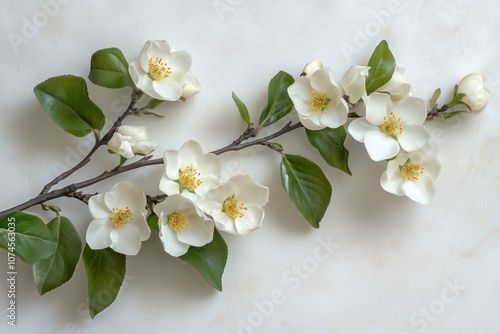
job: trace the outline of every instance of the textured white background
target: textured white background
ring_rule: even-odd
[[[439,119],[427,124],[441,150],[442,172],[437,182],[437,197],[428,207],[385,193],[378,185],[385,164],[370,162],[362,145],[349,139],[351,177],[326,166],[299,130],[280,140],[287,152],[304,155],[317,161],[324,169],[334,188],[331,204],[319,230],[312,229],[291,206],[280,186],[277,154],[263,149],[224,155],[224,176],[240,173],[249,174],[272,189],[263,228],[244,238],[226,236],[230,253],[223,280],[224,292],[216,292],[184,263],[165,254],[156,236],[144,244],[138,256],[128,258],[126,282],[115,303],[91,322],[85,307],[87,289],[82,262],[69,283],[41,297],[36,293],[30,268],[19,261],[17,288],[18,319],[15,330],[6,324],[7,282],[0,274],[0,331],[26,333],[113,333],[117,332],[224,333],[240,333],[500,333],[500,211],[499,207],[500,151],[500,70],[500,12],[497,1],[372,1],[243,1],[239,0],[193,1],[27,1],[1,0],[0,5],[0,144],[1,208],[7,208],[36,195],[45,184],[90,147],[90,139],[77,139],[57,128],[38,105],[31,88],[51,76],[70,73],[87,77],[92,52],[111,46],[119,47],[130,61],[135,59],[147,39],[167,39],[175,48],[188,50],[193,56],[193,72],[204,86],[201,93],[186,103],[166,103],[159,110],[168,116],[161,120],[143,117],[127,120],[127,124],[146,124],[151,138],[160,144],[157,155],[167,148],[176,149],[190,137],[201,142],[206,150],[215,150],[235,139],[244,128],[231,99],[232,90],[247,103],[255,120],[264,105],[268,81],[280,68],[297,76],[306,62],[320,59],[339,78],[350,65],[366,63],[375,45],[386,38],[398,62],[408,65],[407,78],[413,85],[415,95],[428,99],[435,88],[442,87],[444,104],[454,84],[470,71],[484,74],[492,91],[492,100],[486,111],[478,117],[462,116],[445,123]],[[155,195],[162,168],[158,165],[109,180],[86,190],[90,192],[107,190],[120,179],[130,179]],[[125,104],[128,90],[106,90],[90,85],[90,96],[101,106],[109,120],[118,116]],[[56,202],[72,220],[83,237],[91,216],[85,206],[76,200],[63,199]],[[83,179],[115,164],[106,152],[100,152],[95,160],[67,182]],[[319,239],[334,241],[338,245],[328,254],[319,249]],[[266,302],[278,290],[283,294],[279,304]],[[7,271],[6,252],[0,254],[0,272]],[[29,211],[50,220],[50,215],[35,207]],[[48,13],[46,3],[58,4]],[[314,258],[315,252],[323,257],[321,262]],[[454,293],[448,285],[460,285]]]

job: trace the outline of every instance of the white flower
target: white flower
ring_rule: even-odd
[[[483,77],[479,74],[475,73],[471,73],[466,76],[461,80],[459,84],[457,93],[466,95],[460,100],[470,107],[472,114],[478,114],[484,110],[488,102],[490,97],[490,93],[486,87],[485,88]]]
[[[368,155],[375,161],[390,159],[397,155],[400,151],[400,147],[407,151],[414,151],[424,146],[428,141],[430,136],[426,128],[422,125],[427,118],[426,104],[424,100],[414,97],[406,97],[394,105],[388,94],[382,93],[373,93],[367,98],[366,107],[366,117],[355,119],[350,125],[348,130],[354,139],[365,144]]]
[[[394,159],[388,162],[387,171],[383,173],[380,183],[383,189],[398,196],[406,195],[411,199],[422,204],[428,204],[434,197],[435,193],[434,182],[440,171],[440,164],[437,158],[438,151],[437,146],[434,142],[430,141],[422,148],[412,152],[400,154]]]
[[[391,79],[384,85],[377,90],[381,92],[386,92],[390,93],[391,99],[394,101],[398,101],[404,98],[412,95],[412,91],[411,86],[406,80],[403,75],[406,70],[405,66],[400,64],[396,64],[395,70],[393,74]]]
[[[269,201],[269,188],[260,185],[248,176],[237,175],[231,178],[225,183],[210,190],[204,197],[200,198],[197,204],[204,212],[212,216],[218,229],[233,234],[240,235],[244,235],[260,227],[264,217],[264,211],[262,207]]]
[[[321,62],[317,61],[314,61],[307,64],[306,65],[303,70],[300,76],[303,77],[309,77],[315,72],[320,69],[323,69],[323,65]]]
[[[152,152],[158,145],[147,140],[146,126],[139,126],[137,127],[128,125],[124,125],[117,128],[117,129],[108,143],[108,148],[113,152],[119,154],[125,158],[129,159],[134,157],[137,154],[142,155],[146,155]]]
[[[94,218],[88,227],[86,235],[86,241],[90,248],[95,249],[103,249],[109,247],[115,251],[127,255],[136,255],[139,251],[141,246],[141,242],[147,240],[151,234],[145,218],[146,212],[146,199],[142,190],[134,186],[128,182],[122,182],[117,184],[109,191],[105,193],[92,196],[89,200],[88,206],[91,213]]]
[[[300,122],[308,129],[313,130],[319,130],[327,127],[336,128],[344,124],[347,120],[348,108],[346,101],[342,97],[342,91],[336,84],[331,72],[327,69],[318,69],[309,77],[299,77],[288,89],[289,95],[298,113]]]
[[[167,150],[164,155],[164,162],[166,171],[163,175],[159,185],[160,190],[164,193],[168,195],[180,194],[190,199],[194,202],[209,190],[219,184],[221,172],[221,160],[218,156],[211,153],[204,153],[199,143],[193,140],[189,140],[178,151],[172,150]]]
[[[357,103],[361,98],[366,99],[367,95],[366,88],[366,78],[368,74],[370,67],[368,66],[353,66],[348,69],[342,78],[340,82],[341,86],[345,92],[349,97],[350,103]]]
[[[133,82],[141,91],[154,98],[160,100],[174,101],[178,100],[182,97],[189,97],[199,92],[200,88],[199,81],[190,73],[191,63],[191,57],[189,53],[185,51],[173,51],[166,41],[156,41],[148,41],[141,52],[139,60],[130,64],[129,71]]]
[[[168,197],[162,202],[156,205],[153,210],[159,218],[158,224],[159,226],[159,236],[166,252],[171,255],[177,257],[185,254],[190,246],[201,247],[212,241],[214,229],[214,223],[200,216],[192,201],[180,195],[173,195]]]

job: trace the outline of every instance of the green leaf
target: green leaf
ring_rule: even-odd
[[[350,175],[352,175],[348,165],[348,160],[349,152],[344,146],[344,142],[346,138],[346,132],[344,127],[341,126],[337,128],[326,128],[321,130],[315,131],[307,129],[306,130],[307,137],[311,145],[317,149],[323,158],[329,165],[338,169]]]
[[[93,318],[99,313],[113,303],[117,296],[125,276],[126,266],[126,255],[114,252],[112,249],[108,248],[100,250],[92,250],[87,244],[83,252],[83,259],[87,276],[88,288],[88,300],[90,316]]]
[[[80,137],[87,135],[95,129],[102,130],[105,121],[105,117],[100,108],[91,101],[89,97],[86,83],[84,79],[80,77],[69,75],[65,75],[51,78],[41,83],[34,88],[34,92],[43,109],[47,112],[54,122],[70,134]]]
[[[108,88],[121,88],[129,86],[133,86],[132,80],[131,80],[128,69],[129,65],[122,52],[117,48],[109,48],[107,49],[99,50],[92,55],[91,62],[91,70],[89,76],[90,81],[97,85]]]
[[[429,105],[430,109],[433,109],[437,107],[437,101],[441,94],[441,89],[439,88],[437,89],[436,89],[431,98],[429,102]]]
[[[294,80],[292,76],[284,71],[280,71],[270,81],[268,89],[268,101],[267,105],[262,112],[259,121],[259,127],[261,128],[272,124],[288,114],[291,110],[293,106],[293,103],[290,98],[287,91],[288,87],[294,83]]]
[[[395,70],[396,64],[394,57],[390,50],[386,41],[382,40],[376,48],[373,53],[369,60],[368,65],[370,68],[366,82],[366,88],[367,94],[370,94],[385,84],[391,79],[393,74]]]
[[[251,123],[250,120],[250,116],[247,108],[245,104],[238,98],[234,92],[232,93],[232,97],[239,111],[241,117],[245,123],[246,123],[249,127]]]
[[[218,231],[214,230],[213,240],[205,246],[199,247],[190,247],[187,253],[179,257],[182,260],[190,265],[199,272],[204,279],[213,287],[219,291],[222,291],[222,277],[227,260],[228,252],[227,246],[224,240]]]
[[[319,224],[325,213],[329,205],[332,191],[331,185],[326,177],[320,167],[313,162],[301,156],[284,154],[281,163],[281,178],[283,187],[292,203],[302,215],[314,228],[318,228]]]
[[[78,233],[71,222],[66,217],[57,217],[47,224],[47,226],[55,238],[57,245],[55,253],[48,258],[38,262],[33,265],[33,273],[36,286],[39,293],[41,295],[60,286],[68,281],[72,277],[80,256],[82,248],[82,243]]]
[[[150,228],[150,229],[154,230],[159,231],[159,229],[158,222],[159,218],[155,213],[151,213],[148,217],[147,219],[147,223]]]
[[[7,215],[0,220],[0,247],[17,256],[24,262],[31,265],[54,254],[57,245],[53,235],[47,226],[39,217],[21,212],[14,212]]]
[[[160,100],[152,98],[147,104],[145,108],[145,109],[150,110],[154,109],[155,108],[161,104],[165,102],[165,100]]]

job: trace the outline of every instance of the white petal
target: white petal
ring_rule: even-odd
[[[163,40],[152,40],[148,48],[148,61],[150,57],[154,59],[159,58],[163,59],[163,62],[167,62],[167,63],[172,59],[171,50],[170,46],[169,46],[168,42],[167,42]]]
[[[322,125],[319,123],[319,119],[318,117],[314,118],[310,117],[305,117],[299,114],[299,120],[305,128],[309,129],[310,130],[314,130],[314,131],[323,129],[327,126]]]
[[[172,101],[177,101],[181,97],[182,93],[182,87],[178,82],[173,80],[169,80],[170,78],[158,81],[153,81],[152,84],[153,89],[159,97],[154,97],[161,100]]]
[[[161,192],[162,192],[167,195],[172,195],[179,194],[180,192],[179,184],[169,178],[164,174],[160,180],[159,188]]]
[[[179,177],[179,171],[181,168],[181,160],[180,155],[178,151],[171,150],[167,150],[164,154],[164,162],[166,170],[166,176],[172,180],[177,180]]]
[[[124,181],[117,184],[109,191],[104,194],[104,200],[106,204],[107,207],[111,209],[115,208],[119,209],[120,208],[119,203],[121,196],[131,188],[133,187],[132,184],[126,181]]]
[[[173,73],[174,72],[180,72],[184,74],[188,72],[191,66],[192,61],[191,58],[190,54],[186,51],[175,51],[173,52],[172,53],[172,59],[170,63],[168,64],[171,68]]]
[[[134,214],[132,221],[127,224],[131,224],[135,225],[138,231],[141,242],[142,241],[148,240],[150,236],[151,232],[151,231],[147,223],[146,218],[147,211],[145,210],[142,212],[137,214],[137,216],[135,211]]]
[[[158,99],[162,99],[162,97],[154,90],[153,86],[153,82],[147,73],[143,71],[137,63],[132,63],[129,67],[129,71],[132,80],[137,87],[142,91],[151,97]]]
[[[235,194],[236,199],[242,203],[249,204],[254,204],[259,206],[263,206],[267,204],[269,200],[269,188],[260,185],[255,182],[252,182],[245,185],[238,190]]]
[[[225,232],[232,234],[238,235],[239,234],[237,230],[234,222],[232,218],[228,216],[223,212],[214,212],[213,217],[216,225],[219,230]]]
[[[153,151],[159,145],[155,143],[148,141],[141,141],[134,145],[132,149],[135,154],[147,155]]]
[[[106,219],[110,217],[110,215],[111,209],[107,207],[104,201],[104,194],[96,194],[98,195],[91,196],[89,199],[88,203],[88,207],[93,217],[99,219]]]
[[[413,151],[418,149],[424,146],[428,142],[430,138],[430,134],[424,126],[415,124],[410,124],[406,125],[403,125],[403,129],[402,133],[398,134],[397,139],[403,149],[407,151]]]
[[[201,85],[198,79],[192,75],[191,71],[189,71],[186,75],[186,80],[183,87],[182,97],[187,98],[193,96],[198,93],[201,89]]]
[[[127,189],[127,191],[123,193],[119,200],[118,204],[118,208],[121,209],[128,207],[134,212],[140,213],[145,209],[146,205],[146,199],[144,193],[142,189],[135,187]]]
[[[153,210],[159,218],[162,214],[167,215],[167,216],[180,209],[181,207],[184,208],[186,204],[186,199],[180,195],[179,194],[175,194],[175,195],[168,196],[165,200],[154,206]]]
[[[320,119],[320,123],[325,126],[331,128],[337,128],[342,125],[347,121],[348,111],[348,107],[346,102],[342,99],[336,106],[330,107],[327,110],[323,111]]]
[[[141,241],[139,232],[136,226],[132,224],[127,224],[122,227],[112,230],[110,236],[112,243],[110,246],[113,250],[119,253],[132,256],[137,255],[140,249],[141,245]]]
[[[330,72],[328,69],[322,69],[315,71],[311,77],[311,81],[310,81],[312,89],[313,89],[318,92],[329,93],[332,88],[333,85]],[[335,97],[334,95],[334,101],[338,101],[340,97],[339,96],[338,91]]]
[[[400,147],[397,141],[391,137],[386,135],[379,130],[373,130],[366,133],[365,138],[365,146],[368,154],[372,160],[376,161],[380,161],[392,158],[398,154],[400,150]]]
[[[180,164],[179,169],[184,170],[187,166],[191,166],[196,159],[203,154],[203,150],[201,146],[197,141],[193,140],[189,140],[183,144],[179,150]]]
[[[384,172],[381,177],[380,184],[381,182],[381,187],[386,191],[399,196],[403,196],[404,194],[401,188],[401,187],[403,183],[403,178],[400,177],[398,178],[389,179],[387,174],[389,173],[385,172]]]
[[[210,190],[219,185],[220,182],[218,177],[213,176],[209,175],[210,176],[205,176],[200,178],[201,184],[195,189],[195,193],[199,196],[203,196],[205,194]]]
[[[111,231],[114,229],[114,226],[110,219],[94,219],[89,225],[87,229],[86,236],[86,241],[91,249],[102,249],[106,248],[110,246],[112,242],[110,236]]]
[[[411,199],[419,203],[423,204],[427,204],[431,202],[435,195],[435,191],[433,179],[424,174],[419,176],[418,180],[414,181],[407,181],[402,185],[402,189],[405,195]]]
[[[160,228],[160,239],[163,245],[166,252],[172,256],[177,257],[184,255],[189,249],[189,245],[181,242],[177,238],[177,233],[166,224],[162,224]]]
[[[348,131],[355,140],[359,142],[364,143],[364,139],[367,132],[379,129],[375,126],[370,123],[363,117],[364,118],[358,118],[352,121],[348,128]]]
[[[149,61],[148,50],[152,42],[153,41],[147,41],[141,51],[139,60],[140,68],[146,73],[150,72],[149,71],[149,67],[148,62]]]
[[[392,110],[393,104],[389,95],[382,93],[373,93],[367,98],[366,107],[366,118],[368,122],[374,125],[379,126],[384,122],[384,117],[388,116],[390,111]]]
[[[205,197],[201,197],[197,200],[196,204],[203,212],[211,216],[213,216],[213,212],[216,211],[221,211],[222,209],[222,203],[216,201]]]
[[[220,179],[221,172],[221,168],[222,162],[220,157],[214,154],[210,153],[206,153],[199,156],[193,161],[192,166],[199,171],[202,176],[214,176]]]
[[[427,117],[427,111],[426,102],[422,99],[415,97],[406,97],[397,103],[393,109],[394,114],[403,121],[404,124],[423,124]]]
[[[254,230],[262,226],[264,215],[264,210],[260,206],[252,204],[248,204],[250,205],[246,205],[247,210],[243,211],[244,215],[242,218],[237,218],[235,221],[235,225],[239,235],[245,235]]]
[[[212,241],[213,237],[214,227],[213,221],[207,220],[205,222],[204,218],[198,217],[197,218],[190,220],[190,224],[188,230],[182,231],[176,235],[179,241],[196,247],[201,247]]]
[[[311,99],[311,91],[312,89],[310,85],[310,78],[298,78],[288,89],[288,93],[293,103],[295,108],[299,114],[303,115],[307,115],[309,113],[310,105],[306,102]]]
[[[358,102],[361,98],[366,96],[366,90],[365,85],[366,81],[366,77],[370,68],[369,66],[352,66],[344,75],[340,83],[342,87],[346,93],[349,97],[349,101],[352,103]]]

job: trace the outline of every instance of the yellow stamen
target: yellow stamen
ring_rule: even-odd
[[[129,207],[124,208],[126,209],[121,209],[113,208],[111,213],[110,216],[111,220],[115,227],[116,228],[120,228],[126,225],[132,218],[133,213],[129,208]]]
[[[224,202],[222,211],[226,213],[226,215],[234,219],[239,218],[243,218],[245,214],[241,212],[248,209],[247,208],[243,203],[239,203],[237,199],[232,196],[227,198]]]
[[[317,93],[314,89],[311,91],[312,99],[307,101],[313,111],[319,112],[324,111],[328,106],[330,101],[331,100],[327,98],[326,93],[322,92]]]
[[[189,228],[189,222],[188,220],[189,216],[187,216],[187,210],[182,210],[180,211],[176,211],[169,216],[167,224],[175,231],[180,234],[183,230],[188,230]]]
[[[380,129],[385,133],[390,136],[394,138],[397,136],[397,131],[400,135],[403,131],[403,124],[401,118],[396,118],[396,117],[393,112],[390,112],[389,117],[384,117],[384,122],[380,125]]]
[[[194,192],[195,189],[203,183],[200,179],[199,181],[200,176],[200,172],[197,171],[197,169],[188,166],[183,170],[179,170],[179,181],[178,181],[181,187],[181,188],[186,189],[189,191]]]
[[[405,182],[408,181],[413,181],[418,180],[419,176],[424,173],[424,169],[421,165],[417,164],[404,164],[406,165],[400,167],[400,174],[404,179],[405,177]]]
[[[150,78],[155,81],[168,78],[172,72],[170,67],[168,67],[167,63],[164,63],[162,58],[156,57],[155,59],[151,58],[150,57],[148,61],[149,73]]]

